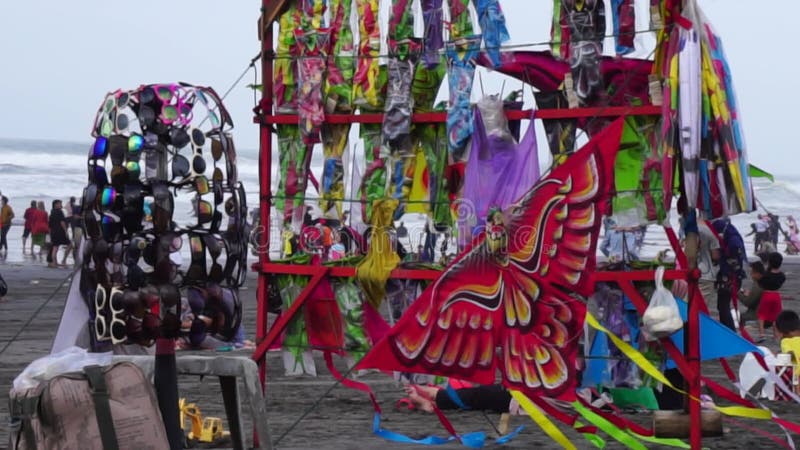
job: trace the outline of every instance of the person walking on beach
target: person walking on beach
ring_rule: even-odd
[[[53,200],[52,207],[49,219],[49,223],[51,242],[52,247],[50,251],[50,255],[48,267],[57,267],[57,262],[58,250],[60,246],[67,246],[61,263],[62,267],[66,265],[66,260],[71,250],[71,242],[68,236],[68,226],[62,208],[62,204],[61,200]]]
[[[48,223],[49,221],[48,214],[45,208],[43,201],[38,201],[37,208],[34,212],[31,227],[32,236],[31,249],[33,253],[33,246],[39,246],[39,253],[45,252],[47,236],[49,233],[49,227]]]
[[[8,252],[7,235],[11,226],[12,219],[14,218],[14,213],[11,207],[8,203],[8,199],[5,195],[0,198],[0,250],[4,255]]]
[[[82,205],[77,203],[76,202],[75,197],[70,197],[70,203],[69,203],[71,214],[69,220],[72,233],[72,240],[73,258],[76,265],[79,265],[81,261],[80,249],[83,236],[83,224]]]
[[[23,218],[24,218],[24,229],[22,237],[22,249],[24,254],[26,250],[27,239],[31,235],[32,227],[36,213],[36,201],[32,200],[29,207],[25,210]],[[31,239],[30,253],[33,254],[33,239]]]
[[[716,281],[717,293],[717,308],[719,315],[719,321],[735,332],[735,326],[731,312],[732,295],[737,292],[741,282],[745,277],[744,268],[747,262],[746,254],[743,240],[740,234],[728,218],[715,220],[712,225],[720,240],[721,253]]]

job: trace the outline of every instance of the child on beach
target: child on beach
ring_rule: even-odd
[[[757,314],[763,291],[759,283],[761,279],[766,273],[766,269],[764,265],[761,261],[757,261],[750,264],[752,285],[750,289],[743,289],[739,301],[748,308],[741,316],[740,319],[745,326],[748,321],[758,321],[758,316]]]
[[[32,231],[32,226],[35,218],[36,212],[36,201],[32,200],[29,207],[24,212],[24,229],[22,237],[22,246],[23,254],[25,253],[26,247],[27,239],[30,235]],[[33,239],[31,239],[30,253],[33,254]]]
[[[761,341],[765,338],[764,326],[766,322],[775,322],[782,309],[782,299],[778,291],[786,280],[785,276],[780,269],[783,259],[781,253],[773,252],[768,257],[768,264],[767,271],[758,282],[763,291],[757,313],[759,330]],[[777,328],[773,327],[773,332],[777,340],[778,332]]]
[[[781,353],[787,353],[792,355],[792,360],[794,364],[794,371],[797,372],[800,355],[800,316],[795,312],[791,310],[783,310],[776,318],[774,327],[781,340]],[[795,384],[794,389],[796,393],[800,393],[800,385]]]

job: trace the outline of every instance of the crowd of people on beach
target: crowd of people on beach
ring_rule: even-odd
[[[73,195],[64,208],[62,200],[56,199],[51,202],[51,209],[48,213],[44,201],[32,200],[23,213],[22,248],[23,255],[30,255],[34,260],[38,257],[44,257],[50,268],[66,267],[68,258],[72,256],[73,262],[77,267],[80,258],[78,250],[82,241],[83,231],[83,222],[80,205]],[[12,221],[16,216],[8,198],[0,194],[0,259],[5,259],[8,253],[8,246],[7,237],[12,225]],[[59,252],[63,250],[60,260]]]

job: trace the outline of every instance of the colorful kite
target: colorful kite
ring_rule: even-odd
[[[476,7],[486,51],[495,67],[501,65],[501,45],[511,39],[510,38],[505,22],[504,16],[498,0],[476,0]]]
[[[600,0],[562,0],[562,11],[569,26],[569,60],[574,90],[581,105],[585,105],[602,92],[602,82],[599,65],[602,54],[602,48],[605,31],[605,15],[604,2]]]
[[[472,134],[473,124],[472,108],[470,100],[475,71],[475,61],[478,55],[478,49],[481,38],[480,34],[455,41],[451,41],[446,44],[446,49],[448,64],[449,104],[447,123],[450,152],[454,155],[454,159],[460,159],[467,143]]]
[[[273,72],[273,90],[276,114],[296,114],[296,90],[297,72],[296,61],[290,56],[297,53],[294,31],[300,26],[301,18],[300,12],[292,2],[287,10],[281,17],[279,22],[280,28],[278,36]]]
[[[442,0],[422,0],[423,20],[424,25],[423,46],[422,57],[425,67],[432,69],[438,66],[442,58],[439,52],[444,47],[443,32],[443,21]]]
[[[331,56],[328,60],[325,87],[326,100],[325,109],[327,113],[350,113],[353,109],[353,80],[355,65],[355,53],[352,29],[350,24],[352,0],[331,0],[330,7],[332,16],[331,27]],[[343,155],[348,146],[349,124],[327,124],[322,126],[322,136],[324,163],[323,168],[320,205],[324,214],[336,207],[336,217],[342,217],[342,200],[345,194],[344,183]]]
[[[319,132],[325,118],[322,95],[323,91],[323,79],[325,75],[330,29],[320,29],[309,31],[298,30],[294,31],[298,46],[298,62],[297,105],[299,120],[299,124],[304,143],[313,144],[320,142]]]
[[[635,9],[634,0],[612,0],[612,13],[616,54],[620,56],[630,53],[634,51],[634,40],[636,31],[635,26]]]
[[[499,365],[504,385],[532,397],[575,399],[575,358],[585,310],[583,303],[566,292],[589,295],[593,285],[587,274],[592,271],[599,227],[613,189],[612,176],[614,157],[622,130],[622,121],[618,120],[538,183],[512,208],[507,223],[499,212],[492,215],[485,234],[455,260],[409,309],[383,340],[377,343],[357,367],[435,374],[492,385]]]
[[[355,0],[359,19],[359,34],[360,40],[358,50],[358,63],[353,81],[354,89],[354,101],[356,105],[376,109],[382,107],[382,100],[380,94],[379,80],[380,72],[378,59],[380,52],[381,40],[378,17],[379,11],[379,0]]]

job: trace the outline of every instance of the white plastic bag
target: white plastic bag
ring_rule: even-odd
[[[684,325],[676,302],[671,292],[664,287],[662,282],[664,273],[664,267],[659,265],[655,275],[656,290],[651,297],[650,302],[642,317],[643,325],[643,329],[647,334],[656,338],[660,338],[669,336],[681,329]]]
[[[49,380],[58,375],[82,370],[84,366],[93,365],[105,366],[110,364],[112,353],[92,353],[78,347],[72,346],[58,352],[37,359],[32,362],[14,379],[13,384],[14,389],[20,391],[36,387],[40,382]]]

